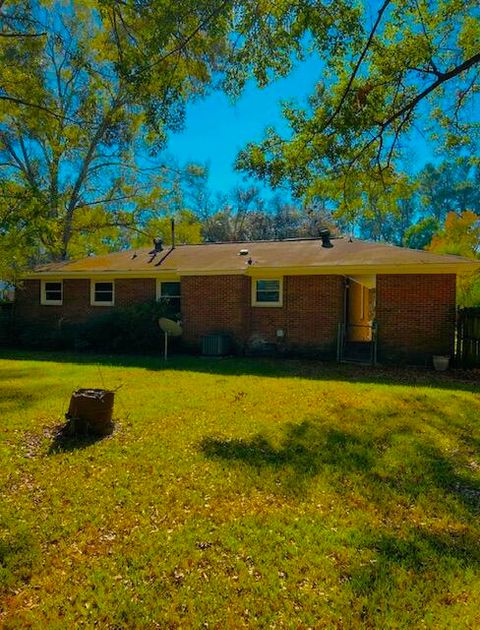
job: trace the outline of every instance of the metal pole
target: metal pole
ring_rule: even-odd
[[[341,362],[342,360],[342,349],[344,333],[344,324],[340,323],[338,324],[337,333],[337,362]]]

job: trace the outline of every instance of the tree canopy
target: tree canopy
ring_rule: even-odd
[[[148,241],[156,231],[168,237],[170,216],[175,216],[184,239],[268,238],[312,234],[320,224],[330,224],[332,210],[341,228],[354,223],[362,237],[424,247],[441,228],[448,212],[480,211],[478,160],[475,155],[480,55],[480,8],[475,0],[375,0],[352,3],[347,0],[186,0],[182,2],[145,0],[0,0],[0,248],[4,267],[15,270],[30,258],[62,259]],[[262,87],[284,75],[310,54],[318,62],[318,81],[307,101],[282,103],[287,132],[267,128],[263,141],[249,144],[238,157],[237,167],[275,187],[285,186],[301,200],[292,207],[287,200],[266,202],[253,187],[214,195],[207,185],[208,169],[192,166],[180,168],[162,154],[169,133],[182,128],[186,103],[220,86],[234,98],[252,78]],[[400,162],[406,139],[419,130],[450,153],[449,158],[411,174]]]
[[[468,145],[473,141],[479,115],[474,113],[473,104],[478,104],[478,75],[480,67],[480,8],[476,0],[385,0],[381,2],[356,4],[353,8],[336,3],[282,2],[257,36],[256,49],[265,50],[279,38],[290,41],[290,51],[301,55],[305,47],[318,54],[318,81],[314,92],[305,104],[284,102],[283,114],[290,131],[283,135],[273,128],[267,130],[263,141],[249,144],[239,155],[237,166],[273,185],[288,182],[297,195],[311,197],[338,194],[345,211],[362,211],[366,191],[377,185],[377,194],[397,185],[398,158],[406,135],[416,129],[430,134],[430,141],[448,147]],[[266,69],[278,75],[277,60],[270,61],[264,56],[257,57],[254,50],[251,62],[260,74],[259,82],[265,81]],[[320,25],[316,30],[313,25],[315,17]]]
[[[38,252],[53,260],[100,250],[124,228],[139,229],[169,193],[169,168],[158,156],[169,131],[181,128],[185,101],[200,94],[211,84],[213,75],[225,51],[225,29],[220,27],[221,7],[205,1],[151,3],[75,0],[70,3],[52,0],[48,3],[13,1],[4,4],[0,48],[0,187],[5,193],[0,202],[12,196],[22,200],[14,215],[5,207],[1,228],[6,233],[19,228],[24,243],[30,238],[36,239]]]
[[[443,228],[434,235],[428,249],[434,252],[444,254],[453,254],[480,259],[480,216],[473,211],[465,211],[459,214],[452,212],[448,213]],[[463,306],[474,306],[480,304],[480,278],[478,272],[460,277],[459,281],[457,301]]]

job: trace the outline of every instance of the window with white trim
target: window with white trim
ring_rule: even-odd
[[[252,286],[252,306],[263,306],[267,307],[272,306],[283,306],[283,282],[281,278],[274,279],[253,279]]]
[[[41,281],[41,305],[63,305],[63,281]]]
[[[159,281],[157,283],[157,300],[163,302],[167,305],[169,310],[176,314],[181,313],[181,286],[180,281]]]
[[[110,306],[114,304],[114,281],[91,281],[91,304],[98,306]]]

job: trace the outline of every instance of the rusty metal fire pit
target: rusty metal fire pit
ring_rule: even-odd
[[[114,400],[114,392],[102,389],[78,389],[72,395],[70,401],[69,408],[65,416],[69,423],[68,429],[70,433],[74,435],[83,434],[91,434],[99,436],[104,436],[110,434],[113,430],[113,423],[112,419]]]

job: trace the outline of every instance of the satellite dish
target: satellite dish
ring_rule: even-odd
[[[173,320],[166,318],[160,318],[158,322],[160,327],[164,333],[164,359],[167,360],[168,352],[168,336],[176,337],[182,335],[182,328],[179,323]]]
[[[158,323],[161,329],[166,333],[171,336],[180,336],[182,333],[182,329],[179,323],[173,320],[165,318],[160,318]]]

